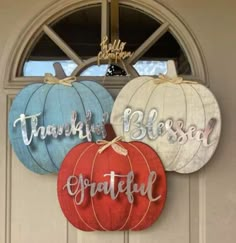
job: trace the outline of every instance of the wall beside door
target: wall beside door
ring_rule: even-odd
[[[27,25],[46,8],[59,1],[39,0],[2,0],[0,5],[0,111],[1,116],[0,123],[0,242],[7,243],[35,243],[42,242],[47,243],[106,242],[119,243],[124,241],[132,243],[157,242],[168,243],[172,242],[181,243],[234,243],[236,236],[235,230],[236,222],[236,182],[235,178],[236,168],[235,158],[236,154],[236,132],[235,128],[236,116],[235,108],[236,104],[235,60],[236,52],[236,17],[235,12],[236,4],[234,0],[217,1],[211,0],[190,1],[186,0],[168,0],[158,1],[175,13],[191,31],[200,47],[205,59],[210,82],[210,89],[215,95],[221,108],[223,125],[220,143],[216,152],[212,159],[201,171],[191,175],[183,176],[168,172],[168,195],[166,207],[158,222],[151,228],[145,231],[128,233],[118,232],[106,232],[84,233],[76,230],[67,222],[62,214],[57,200],[56,189],[56,175],[39,176],[27,170],[18,161],[10,147],[7,136],[7,116],[10,105],[15,95],[20,90],[16,87],[8,88],[4,87],[9,58],[13,53],[14,45],[18,41]],[[155,1],[147,0],[154,5]]]

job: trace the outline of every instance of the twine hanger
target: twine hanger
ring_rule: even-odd
[[[121,136],[119,136],[115,138],[111,141],[101,140],[99,140],[95,143],[102,146],[98,149],[98,153],[100,153],[100,154],[106,150],[107,148],[111,146],[113,150],[117,153],[121,155],[126,156],[128,155],[128,151],[116,142],[122,141],[121,140],[124,138]]]
[[[53,75],[49,73],[45,73],[44,82],[44,83],[51,84],[61,84],[67,86],[72,86],[72,83],[76,81],[76,77],[74,76],[72,76],[61,79],[58,78],[53,76]]]
[[[160,74],[157,79],[156,77],[153,81],[156,84],[170,83],[175,84],[196,84],[199,82],[189,80],[185,80],[181,77],[177,77],[171,78],[170,77],[166,75]]]
[[[55,77],[50,73],[45,73],[44,79],[44,83],[51,84],[61,84],[67,86],[72,86],[72,83],[76,81],[76,77],[75,76],[71,76],[67,77],[63,68],[60,62],[56,62],[52,64],[54,65],[53,66],[55,71]]]
[[[198,84],[198,82],[190,80],[185,80],[181,77],[177,76],[177,70],[176,72],[175,62],[172,60],[168,60],[167,63],[167,73],[166,75],[160,74],[157,78],[153,79],[153,82],[156,84],[168,83],[177,84]]]

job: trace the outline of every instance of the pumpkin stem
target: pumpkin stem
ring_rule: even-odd
[[[62,63],[56,62],[52,64],[54,65],[53,66],[55,71],[55,76],[59,79],[63,79],[67,77],[61,64]]]

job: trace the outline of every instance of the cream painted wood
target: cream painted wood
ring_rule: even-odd
[[[160,0],[156,3],[152,0],[127,1],[131,6],[136,4],[152,14],[161,14],[162,18],[167,19],[177,28],[176,33],[191,59],[194,75],[203,80],[209,75],[211,80],[210,88],[216,96],[222,110],[223,126],[221,141],[215,155],[210,163],[200,171],[190,176],[182,176],[168,173],[169,190],[166,207],[158,222],[147,232],[131,232],[128,239],[125,234],[126,242],[138,243],[155,242],[168,243],[172,242],[181,243],[234,243],[236,238],[235,226],[236,222],[236,183],[235,179],[236,165],[235,160],[236,154],[235,145],[236,137],[235,128],[236,114],[235,110],[236,102],[235,90],[236,86],[235,80],[236,32],[231,23],[236,23],[235,6],[235,0],[219,1],[211,0],[207,1],[203,0],[194,1],[184,0]],[[75,7],[81,6],[94,1],[66,0],[22,0],[0,1],[0,30],[4,32],[0,37],[0,112],[2,116],[0,120],[0,220],[0,243],[22,243],[14,235],[21,233],[24,237],[30,239],[27,243],[33,242],[35,235],[40,238],[36,232],[31,230],[27,236],[24,228],[13,227],[11,231],[5,223],[5,216],[11,205],[9,193],[5,194],[6,190],[6,183],[11,181],[9,169],[6,173],[6,165],[10,166],[6,160],[8,146],[6,140],[6,126],[7,94],[11,95],[16,92],[15,89],[22,87],[32,81],[14,80],[10,74],[15,73],[22,51],[30,44],[27,40],[33,42],[38,35],[34,35],[44,23],[44,19],[54,19]],[[81,243],[80,232],[68,226],[68,243]],[[84,234],[82,242],[90,242],[90,238],[97,242],[103,242],[103,233]],[[59,229],[58,232],[53,231],[42,237],[42,241],[47,238],[45,242],[57,243],[58,238],[57,234],[61,235]],[[199,50],[195,48],[193,42],[197,42],[204,54],[208,67],[203,70]],[[17,180],[14,184],[13,195],[15,208],[18,200],[22,200],[16,189],[20,187],[16,183],[22,183]],[[18,224],[12,220],[22,215],[14,209],[12,217],[7,217],[8,222],[13,225]],[[123,242],[122,238],[112,234],[105,239],[110,242]],[[51,222],[48,215],[46,224],[42,216],[37,220],[38,224],[44,223],[50,230]],[[43,198],[48,207],[52,207],[55,203],[51,196]],[[174,17],[167,17],[168,10],[178,16],[178,20]],[[22,180],[30,179],[30,183],[34,183],[36,179],[26,176]],[[194,41],[188,40],[190,27]],[[165,220],[165,227],[160,230],[158,226],[164,224],[161,220]],[[9,232],[13,235],[14,241],[7,236]],[[32,205],[25,201],[26,205],[32,210]],[[118,91],[118,89],[113,90],[114,96]],[[15,167],[14,176],[19,167]],[[45,179],[45,184],[40,188],[45,187],[47,179]],[[11,166],[16,166],[16,160]],[[28,228],[31,222],[27,222]],[[67,242],[63,237],[63,243]],[[189,26],[186,30],[185,25]]]
[[[150,139],[147,133],[139,140],[151,146],[159,155],[167,171],[175,171],[179,173],[191,173],[196,171],[203,167],[211,158],[218,144],[221,130],[221,117],[219,108],[216,99],[206,87],[200,84],[174,84],[169,82],[157,84],[154,79],[147,77],[140,77],[132,80],[120,91],[115,101],[111,116],[111,123],[115,131],[118,136],[123,136],[126,142],[134,140],[132,136],[136,137],[140,132],[137,123],[138,118],[137,113],[129,122],[130,126],[127,132],[124,129],[124,112],[126,108],[131,108],[131,114],[137,111],[143,112],[144,116],[141,121],[141,125],[145,126],[148,120],[149,112],[153,109],[157,109],[157,116],[152,126],[155,135],[157,132],[158,124],[169,119],[176,121],[180,119],[183,123],[185,132],[191,126],[195,126],[197,130],[204,130],[212,118],[216,119],[216,124],[207,142],[212,146],[204,145],[202,141],[188,139],[184,145],[177,142],[172,143],[168,140],[169,132],[155,139]],[[172,76],[176,74],[172,67]]]

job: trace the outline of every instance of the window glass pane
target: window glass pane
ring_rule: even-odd
[[[80,9],[68,15],[56,22],[51,26],[50,26],[63,41],[81,58],[84,59],[97,55],[100,49],[100,44],[101,38],[100,34],[101,26],[101,5],[95,5]],[[68,56],[44,33],[42,33],[39,39],[35,42],[33,47],[30,53],[28,53],[27,57],[24,62],[24,64],[20,71],[20,75],[27,76],[44,76],[44,73],[50,73],[54,74],[53,63],[56,62],[60,62],[63,67],[65,72],[68,76],[71,75],[71,70],[75,68],[76,66],[73,61],[69,60]]]
[[[89,6],[78,10],[68,15],[61,19],[52,26],[52,28],[73,50],[78,55],[83,59],[87,59],[89,57],[96,56],[100,50],[101,32],[101,4],[93,6]]]
[[[50,73],[54,75],[55,75],[55,71],[53,65],[53,63],[57,62],[61,63],[62,66],[67,76],[70,76],[73,71],[77,66],[73,61],[69,60],[56,60],[52,61],[29,61],[25,62],[23,72],[25,77],[26,76],[44,76],[46,72],[47,73]]]
[[[160,73],[165,74],[167,71],[167,61],[163,61],[145,60],[139,60],[134,66],[139,75],[159,75]],[[89,67],[81,73],[81,76],[103,76],[107,75],[108,76],[113,76],[109,74],[108,65],[103,64],[99,66],[95,65],[93,65]],[[121,74],[117,76],[125,76]]]
[[[154,59],[175,60],[176,70],[178,74],[183,74],[190,75],[191,73],[191,69],[187,58],[182,48],[171,33],[168,31],[142,56],[142,59]]]
[[[63,61],[59,61],[61,64],[63,69],[67,76],[71,76],[72,72],[74,71],[77,66],[78,65],[71,60],[65,60]]]
[[[130,6],[120,5],[119,10],[119,38],[123,41],[127,43],[125,49],[125,50],[133,52],[134,51],[159,27],[160,27],[160,23],[155,19],[148,15],[134,8],[128,7]]]
[[[162,61],[144,60],[139,60],[134,66],[134,67],[139,74],[140,75],[153,75],[166,74],[167,72],[167,63],[166,61]]]
[[[111,65],[106,64],[105,64],[98,65],[93,65],[89,67],[80,74],[80,76],[126,76],[126,72],[121,68],[116,65],[111,64]]]
[[[109,65],[101,64],[100,66],[97,65],[93,65],[89,67],[81,73],[81,76],[105,76],[108,66]]]
[[[46,72],[47,73],[51,73],[51,74],[55,75],[55,71],[53,65],[53,63],[57,62],[61,63],[62,66],[67,76],[70,76],[74,70],[77,66],[73,61],[69,60],[55,60],[53,61],[29,61],[25,62],[24,69],[24,76],[44,76]],[[134,66],[139,75],[157,75],[161,73],[164,74],[167,72],[167,62],[165,61],[142,60],[141,61],[140,59]],[[113,75],[109,75],[108,65],[104,64],[99,65],[101,66],[95,65],[93,65],[89,67],[82,72],[80,76],[105,76],[107,73],[107,76],[111,76]],[[118,76],[122,76],[124,75],[120,75]]]
[[[99,4],[76,10],[72,13],[65,16],[50,26],[59,36],[81,59],[86,60],[97,55],[100,50],[101,32],[101,4]],[[184,51],[172,33],[168,31],[148,50],[144,54],[137,62],[134,67],[140,75],[157,75],[160,73],[166,73],[166,61],[170,59],[175,61],[178,74],[191,74],[191,68]],[[45,72],[55,74],[53,66],[53,62],[60,62],[67,76],[70,76],[73,70],[77,67],[75,63],[69,59],[63,51],[43,32],[40,37],[34,44],[34,46],[28,54],[23,66],[19,68],[21,72],[17,75],[30,76],[44,76]],[[129,51],[133,52],[148,39],[153,32],[161,26],[159,20],[135,8],[120,4],[119,19],[119,37],[122,42],[126,42],[125,51]],[[101,76],[108,75],[125,76],[124,70],[113,69],[111,65],[107,71],[108,64],[99,66],[94,65],[81,72],[80,76]]]

